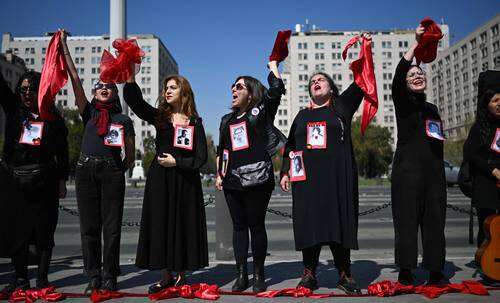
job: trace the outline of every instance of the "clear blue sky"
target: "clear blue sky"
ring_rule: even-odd
[[[335,30],[363,29],[368,30],[400,28],[414,28],[423,17],[429,16],[438,22],[442,17],[449,26],[453,43],[464,37],[500,12],[500,0],[491,0],[375,1],[336,1],[330,0],[272,1],[183,0],[179,1],[165,0],[128,0],[127,23],[128,33],[151,33],[159,36],[179,64],[181,74],[189,79],[195,92],[197,104],[208,132],[216,136],[220,116],[229,111],[230,97],[229,86],[239,74],[248,74],[265,81],[267,73],[265,65],[273,44],[276,31],[288,28],[293,29],[296,23],[303,23],[306,18],[321,28]],[[14,1],[2,1],[0,15],[0,31],[10,32],[15,36],[35,36],[64,27],[75,35],[96,35],[109,33],[109,0],[104,0],[25,0],[20,2]]]

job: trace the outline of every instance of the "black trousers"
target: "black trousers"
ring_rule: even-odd
[[[423,256],[422,267],[431,271],[443,271],[445,261],[445,237],[444,233],[446,213],[446,188],[440,177],[442,166],[436,173],[416,174],[406,171],[402,173],[393,173],[391,190],[392,198],[392,211],[395,234],[395,264],[401,268],[412,269],[417,267],[418,247],[418,231],[420,226],[422,240]]]
[[[252,251],[254,260],[259,259],[264,261],[267,251],[267,235],[265,227],[265,220],[266,210],[270,200],[272,188],[267,187],[256,187],[255,189],[242,191],[232,190],[224,190],[225,198],[229,209],[233,224],[233,243],[235,259],[237,263],[245,263],[248,256],[249,240],[249,236],[248,232],[250,229]]]
[[[104,278],[114,278],[120,274],[120,268],[119,264],[121,229],[124,202],[125,184],[124,174],[121,165],[116,164],[113,159],[100,159],[81,156],[77,164],[76,173],[76,192],[78,208],[80,215],[80,227],[84,266],[84,273],[90,277],[100,275],[102,265]],[[103,236],[103,246],[101,242],[101,232]]]
[[[496,209],[484,208],[476,207],[476,209],[478,220],[478,225],[477,242],[477,246],[480,247],[484,241],[485,239],[484,227],[483,226],[484,222],[488,216],[500,213]]]
[[[350,267],[351,263],[350,258],[350,249],[346,248],[339,244],[335,242],[328,244],[332,253],[334,259],[334,263],[339,273],[344,272],[347,276],[351,276]],[[321,250],[323,245],[314,245],[316,246],[309,247],[302,250],[303,259],[303,263],[304,267],[310,270],[315,273],[319,260]]]

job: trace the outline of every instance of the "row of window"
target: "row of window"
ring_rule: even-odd
[[[392,47],[392,42],[394,41],[381,41],[381,47],[385,49],[391,49]],[[314,42],[314,49],[325,49],[325,42]],[[342,49],[342,43],[340,42],[332,42],[331,45],[331,49]],[[408,48],[409,44],[409,41],[398,41],[398,47],[401,48]],[[304,50],[308,49],[308,43],[306,42],[299,42],[297,46],[298,46],[298,49],[304,49]],[[372,40],[372,49],[375,48],[376,43]],[[355,44],[351,47],[355,48],[358,48],[358,44]]]

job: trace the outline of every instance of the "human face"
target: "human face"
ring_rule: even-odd
[[[319,74],[312,77],[310,83],[310,89],[313,101],[320,100],[327,98],[331,98],[332,94],[332,90],[329,84],[329,83],[324,75]]]
[[[172,79],[171,79],[167,82],[166,86],[166,90],[164,96],[168,104],[172,105],[177,104],[179,103],[181,94],[181,89],[176,80]]]
[[[488,110],[491,116],[496,119],[500,119],[500,93],[497,93],[491,98],[488,104]]]
[[[247,86],[246,86],[243,78],[240,78],[237,82],[233,84],[231,88],[232,96],[232,108],[234,108],[241,109],[246,107],[250,101],[251,97],[248,90]]]
[[[95,97],[98,101],[103,102],[103,103],[108,102],[114,98],[116,96],[115,85],[101,82],[99,82],[94,85],[94,93]]]
[[[407,85],[408,89],[413,92],[419,93],[423,93],[425,91],[426,87],[426,81],[425,72],[421,69],[419,67],[413,66],[407,73],[406,77]]]
[[[34,87],[29,81],[28,79],[24,79],[21,84],[19,91],[19,92],[21,96],[21,100],[25,107],[29,108],[32,112],[33,112],[37,111],[38,107],[37,96],[37,92]]]

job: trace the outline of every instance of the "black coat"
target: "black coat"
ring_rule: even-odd
[[[481,143],[480,126],[475,122],[470,131],[466,142],[464,146],[464,158],[470,160],[470,172],[473,179],[472,198],[472,205],[476,207],[495,209],[500,209],[499,189],[497,187],[497,179],[491,174],[494,168],[500,169],[500,154],[490,149],[490,144],[485,145]]]

